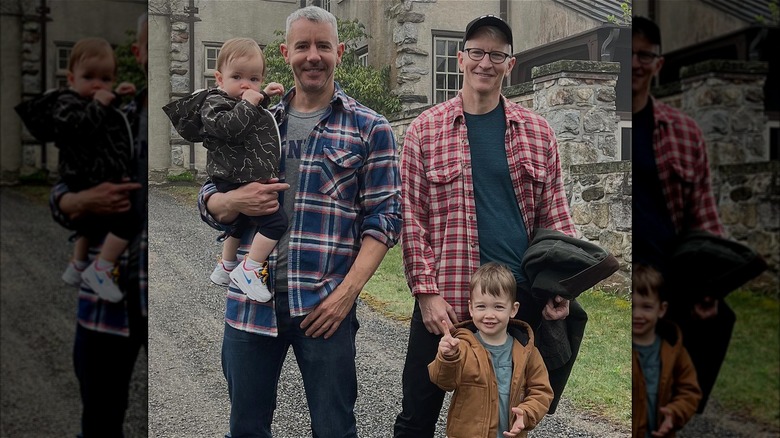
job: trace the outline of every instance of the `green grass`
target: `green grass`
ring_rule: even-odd
[[[360,297],[373,308],[388,317],[397,320],[410,320],[413,309],[414,303],[403,272],[402,251],[399,244],[389,250],[380,266],[365,287]]]
[[[195,182],[195,176],[189,171],[186,170],[178,174],[169,174],[166,178],[168,182]]]
[[[590,411],[622,424],[629,425],[631,420],[631,303],[627,299],[603,292],[591,290],[582,294],[578,300],[589,316],[580,352],[565,390],[563,396],[571,400],[577,408]]]
[[[720,405],[728,411],[760,421],[776,428],[780,427],[780,358],[778,354],[780,346],[780,303],[775,299],[750,293],[745,291],[738,291],[731,294],[725,299],[737,315],[737,319],[728,352],[711,396],[718,401]]]
[[[587,291],[578,299],[589,315],[589,320],[579,355],[564,393],[564,397],[569,398],[578,409],[585,410],[626,426],[630,424],[631,377],[630,302],[615,295],[598,291]],[[375,274],[364,289],[360,297],[373,308],[388,317],[399,320],[409,320],[414,304],[403,274],[402,251],[398,246],[390,250]]]

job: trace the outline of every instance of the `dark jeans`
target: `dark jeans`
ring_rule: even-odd
[[[123,424],[128,402],[128,391],[133,369],[141,346],[146,344],[146,333],[135,335],[128,338],[89,330],[77,325],[74,349],[74,365],[79,384],[82,403],[81,434],[82,438],[108,438],[123,437]]]
[[[702,392],[702,398],[699,404],[697,413],[703,412],[726,355],[737,316],[724,300],[718,300],[718,314],[715,318],[703,321],[690,318],[690,307],[682,304],[670,303],[667,318],[678,324],[681,328],[684,345],[690,356],[696,370],[698,382]]]
[[[355,336],[359,327],[354,306],[333,335],[328,339],[307,337],[300,327],[303,317],[291,318],[289,313],[288,294],[278,292],[275,297],[278,328],[278,337],[259,335],[235,329],[226,323],[222,351],[222,364],[231,402],[230,432],[226,437],[238,438],[251,437],[271,437],[271,423],[276,404],[278,380],[288,349],[292,346],[302,376],[311,418],[312,436],[316,438],[357,437],[356,422],[354,408],[357,396],[357,384],[355,360]]]
[[[430,381],[427,366],[435,358],[441,336],[432,334],[424,326],[419,305],[416,301],[410,325],[410,333],[406,358],[402,378],[402,412],[397,416],[394,428],[394,438],[404,437],[417,438],[433,437],[436,425],[443,403],[445,392]],[[575,314],[578,320],[574,332],[579,333],[579,338],[572,338],[572,329],[569,330],[570,340],[577,339],[572,356],[567,364],[555,370],[548,370],[555,395],[550,413],[554,412],[575,361],[587,317],[577,303],[573,302],[570,315]],[[544,303],[529,301],[519,294],[521,309],[526,308],[526,312],[518,312],[518,318],[528,322],[528,317],[537,328],[542,319],[541,313]]]

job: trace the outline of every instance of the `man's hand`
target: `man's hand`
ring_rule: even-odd
[[[691,313],[691,316],[695,319],[700,320],[704,320],[711,319],[717,317],[718,313],[718,300],[710,296],[706,296],[699,301],[695,303]]]
[[[671,411],[668,407],[665,406],[658,409],[662,416],[663,414],[663,420],[658,430],[652,432],[651,435],[655,437],[664,437],[668,435],[673,429],[673,415]]]
[[[97,101],[104,106],[109,106],[117,96],[113,92],[100,89],[102,90],[97,90],[93,96],[93,99]]]
[[[460,340],[451,336],[449,328],[450,324],[448,320],[442,320],[440,323],[440,327],[443,333],[443,336],[439,344],[439,351],[445,359],[454,359],[458,357],[459,347]]]
[[[449,321],[448,328],[454,328],[454,324],[458,324],[458,318],[452,306],[448,303],[438,294],[418,294],[416,297],[420,307],[425,327],[431,334],[440,335],[444,334],[440,330],[440,321]]]
[[[228,224],[234,221],[240,213],[250,216],[262,216],[276,212],[279,208],[279,192],[289,189],[289,184],[279,183],[278,179],[274,178],[265,183],[252,182],[226,193],[214,193],[207,199],[207,208],[217,221],[223,224]]]
[[[320,303],[314,310],[305,317],[300,326],[305,332],[306,336],[315,337],[323,336],[327,339],[334,334],[339,327],[342,321],[351,310],[360,291],[354,291],[353,288],[344,281],[332,292],[324,299]]]
[[[271,82],[265,87],[263,91],[270,96],[281,95],[284,93],[284,87],[282,84],[275,82]]]
[[[523,409],[516,407],[512,407],[511,410],[516,415],[516,419],[510,430],[503,432],[503,436],[508,438],[517,436],[521,432],[525,429],[524,414]]]
[[[114,92],[121,96],[130,95],[134,95],[136,92],[136,88],[134,84],[130,82],[122,82],[115,88]]]
[[[60,210],[72,220],[80,217],[86,214],[105,215],[127,212],[131,207],[130,196],[130,192],[140,189],[142,184],[134,182],[128,182],[118,183],[104,182],[90,188],[76,193],[71,192],[65,193],[60,199],[59,204]]]
[[[543,317],[547,320],[558,320],[565,319],[569,312],[569,301],[558,295],[553,298],[549,299],[542,311]]]
[[[248,89],[241,94],[241,99],[246,100],[253,105],[257,106],[263,98],[263,95],[257,91]]]

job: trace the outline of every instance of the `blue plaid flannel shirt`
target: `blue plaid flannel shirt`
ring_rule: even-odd
[[[358,253],[362,237],[369,236],[391,248],[397,243],[401,227],[401,195],[398,150],[391,127],[385,118],[351,98],[337,85],[329,108],[315,127],[301,155],[299,187],[290,188],[296,191],[294,210],[291,218],[288,264],[288,289],[291,317],[307,315],[344,280]],[[259,303],[248,299],[234,284],[228,286],[225,321],[236,329],[258,334],[277,336],[277,326],[273,300],[267,303]],[[219,224],[206,209],[206,201],[217,190],[210,181],[201,188],[198,204],[202,219],[213,228],[224,231],[230,224]],[[281,121],[280,130],[283,139],[286,134],[286,112],[294,92],[292,88],[272,110]],[[241,239],[239,258],[249,251],[254,230],[248,230]],[[269,258],[270,272],[275,272],[276,248]],[[281,162],[281,179],[285,176],[284,161]],[[275,285],[271,274],[271,289]]]

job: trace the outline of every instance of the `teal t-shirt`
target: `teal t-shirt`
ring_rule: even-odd
[[[646,437],[651,438],[651,432],[655,430],[657,419],[657,402],[658,386],[661,368],[660,353],[661,341],[660,337],[656,336],[655,340],[650,346],[644,346],[632,344],[634,350],[638,352],[639,363],[643,373],[647,390],[648,416],[648,425]]]
[[[507,160],[505,140],[506,124],[503,102],[500,102],[496,108],[485,114],[475,115],[464,113],[468,136],[473,173],[473,180],[481,264],[492,261],[506,265],[513,273],[518,284],[526,280],[521,268],[522,258],[528,247],[528,238],[525,225],[513,187]]]
[[[512,351],[514,338],[511,336],[507,336],[507,340],[503,345],[497,346],[486,344],[477,331],[476,337],[485,348],[491,354],[491,359],[496,376],[499,395],[499,425],[497,438],[503,438],[503,432],[509,430],[510,395],[512,371]]]

